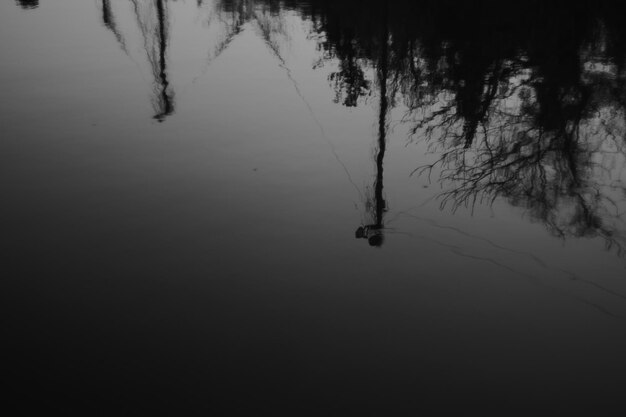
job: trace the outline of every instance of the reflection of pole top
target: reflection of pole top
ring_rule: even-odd
[[[355,238],[367,239],[370,246],[376,247],[380,247],[383,245],[384,241],[383,227],[379,225],[368,225],[366,226],[361,226],[356,230],[355,234]]]

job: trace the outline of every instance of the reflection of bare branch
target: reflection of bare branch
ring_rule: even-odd
[[[309,27],[321,53],[319,64],[332,60],[337,69],[329,77],[337,101],[347,106],[356,106],[378,89],[385,90],[385,109],[402,104],[406,109],[403,121],[410,124],[410,137],[427,142],[429,152],[436,156],[434,162],[417,168],[412,173],[437,177],[447,187],[439,197],[442,207],[473,209],[478,203],[492,204],[498,197],[524,209],[557,237],[599,237],[619,252],[626,246],[624,230],[626,191],[624,184],[625,158],[626,55],[614,49],[608,55],[610,34],[599,40],[593,36],[597,20],[579,10],[563,18],[579,30],[566,36],[546,22],[532,22],[538,33],[529,33],[526,24],[535,15],[519,13],[520,24],[507,24],[502,37],[494,37],[489,30],[485,33],[462,30],[465,17],[457,22],[461,27],[431,27],[428,21],[419,25],[401,16],[384,13],[387,5],[368,1],[372,7],[352,7],[358,2],[322,2],[318,5],[278,0],[219,0],[213,4],[210,22],[219,24],[218,40],[210,52],[202,74],[249,23],[256,30],[284,70],[318,125],[326,141],[332,146],[286,63],[281,49],[289,41],[284,10],[294,7],[310,21]],[[173,98],[166,70],[166,50],[168,39],[167,4],[162,0],[144,1],[132,0],[155,81],[154,104],[158,119],[173,111]],[[109,0],[103,0],[103,22],[116,34],[115,23],[108,11]],[[621,35],[616,21],[612,25],[614,43]],[[438,17],[446,21],[454,11],[446,11]],[[341,16],[358,16],[358,19],[346,19]],[[438,7],[430,6],[437,17]],[[474,12],[471,6],[463,12]],[[379,75],[384,64],[384,76]],[[558,10],[550,11],[561,17]]]
[[[154,79],[154,95],[153,104],[156,113],[154,118],[161,122],[166,117],[174,112],[174,95],[171,90],[167,70],[166,50],[168,45],[169,31],[167,4],[164,0],[159,0],[140,2],[137,0],[132,0],[136,20],[142,34],[144,41],[144,46]]]
[[[125,41],[120,31],[118,30],[116,22],[113,14],[111,8],[110,0],[102,0],[102,19],[104,24],[114,35],[120,47],[126,55],[129,55]]]
[[[450,185],[449,189],[440,195],[442,207],[450,204],[453,210],[463,207],[473,208],[477,203],[492,202],[499,197],[504,197],[514,205],[525,207],[535,219],[540,219],[555,236],[600,237],[605,241],[607,248],[613,248],[622,253],[626,244],[624,237],[618,230],[623,230],[623,224],[619,224],[620,208],[624,201],[611,196],[624,192],[623,184],[616,185],[611,171],[605,164],[595,164],[594,160],[601,159],[606,162],[607,155],[611,154],[623,160],[625,154],[606,149],[607,138],[614,137],[614,132],[601,136],[599,128],[588,128],[591,121],[582,116],[589,103],[581,98],[576,110],[560,129],[545,131],[534,126],[531,119],[523,115],[522,105],[516,115],[506,111],[493,111],[491,117],[487,121],[498,129],[485,129],[479,142],[469,149],[463,144],[456,143],[457,132],[451,142],[445,134],[439,137],[439,158],[432,164],[418,168],[415,172],[429,174],[438,166],[441,180]],[[423,119],[431,130],[442,127],[432,123],[441,121],[441,111],[435,111],[431,117]],[[495,110],[511,97],[506,93],[492,104]]]
[[[369,95],[375,83],[365,79],[365,70],[381,69],[380,55],[384,52],[387,69],[384,82],[377,79],[378,87],[389,88],[389,107],[396,106],[396,92],[407,109],[403,122],[411,123],[411,137],[427,141],[429,152],[437,156],[433,163],[417,168],[413,173],[435,175],[448,187],[440,196],[442,207],[473,209],[479,203],[491,204],[499,197],[526,209],[533,219],[542,222],[551,233],[560,237],[598,237],[620,253],[626,244],[623,234],[626,193],[624,185],[626,119],[624,115],[626,72],[606,55],[608,34],[601,40],[595,37],[598,19],[587,14],[584,7],[565,17],[558,8],[547,12],[561,17],[578,30],[571,36],[554,27],[549,20],[536,22],[533,14],[519,13],[520,23],[509,23],[502,36],[464,30],[461,22],[471,22],[461,14],[476,12],[472,7],[461,9],[460,27],[442,28],[427,22],[408,24],[403,16],[385,16],[385,6],[372,2],[370,7],[355,8],[349,3],[329,6],[328,13],[303,8],[303,13],[311,13],[311,28],[319,34],[316,38],[322,53],[321,61],[337,60],[338,70],[329,77],[338,101],[347,106],[356,106],[361,97]],[[258,23],[266,43],[280,57],[279,53],[265,21]],[[447,21],[453,11],[446,10],[438,17]],[[617,40],[621,36],[616,22],[611,22]],[[341,16],[359,16],[348,23]],[[528,32],[530,21],[537,32]],[[382,36],[390,26],[390,37]],[[433,7],[434,17],[441,11]]]
[[[226,51],[232,42],[243,30],[244,24],[248,21],[251,7],[250,0],[239,2],[238,6],[226,7],[222,3],[218,4],[217,11],[206,20],[210,25],[212,20],[216,19],[222,24],[223,30],[222,38],[208,55],[204,65],[198,76],[193,79],[194,83],[206,73],[213,61],[217,59],[224,51]]]

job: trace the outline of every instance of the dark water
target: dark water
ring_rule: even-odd
[[[5,409],[12,415],[113,416],[402,416],[623,415],[626,404],[626,31],[619,2],[374,1],[136,0],[6,0],[0,3],[0,170],[3,289]]]

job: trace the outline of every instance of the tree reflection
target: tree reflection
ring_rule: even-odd
[[[491,0],[468,3],[395,1],[389,2],[321,1],[302,7],[302,12],[316,22],[316,29],[324,35],[321,44],[325,59],[338,59],[339,71],[331,75],[330,80],[339,101],[348,106],[356,106],[360,97],[370,94],[370,84],[363,75],[369,67],[375,69],[379,79],[381,110],[385,106],[400,106],[386,89],[398,90],[415,140],[427,140],[436,159],[435,163],[415,170],[421,173],[436,174],[447,187],[441,196],[442,206],[473,208],[478,202],[492,202],[499,197],[526,209],[532,218],[543,223],[553,234],[563,237],[601,237],[609,247],[623,248],[625,244],[623,217],[626,207],[623,169],[625,161],[624,136],[625,30],[616,17],[616,2],[549,3],[532,1],[523,8],[507,8]],[[374,227],[382,227],[383,194],[375,192],[377,202]],[[382,190],[382,161],[377,161],[378,178],[374,188]],[[379,142],[378,159],[384,156],[384,142]]]
[[[105,27],[111,31],[114,35],[120,46],[124,52],[128,55],[128,52],[125,41],[117,26],[113,12],[111,6],[110,0],[102,0],[102,20]]]
[[[379,106],[375,180],[366,206],[371,220],[357,229],[357,237],[366,237],[373,246],[382,245],[386,205],[383,193],[383,162],[386,150],[388,115],[394,108],[403,112],[414,139],[428,142],[435,161],[414,171],[437,179],[446,187],[441,196],[442,207],[470,207],[501,198],[523,209],[559,237],[600,237],[611,247],[621,248],[625,246],[623,215],[626,209],[624,132],[626,128],[626,27],[621,23],[619,2],[605,0],[573,2],[529,0],[522,5],[489,0],[471,2],[386,0],[214,0],[212,19],[221,25],[221,39],[210,52],[206,65],[222,53],[249,22],[292,79],[280,52],[281,37],[287,37],[282,12],[292,9],[309,21],[323,61],[334,61],[337,67],[328,77],[335,101],[349,107],[359,106],[366,97],[377,96]],[[144,1],[132,0],[155,81],[155,118],[160,121],[174,112],[174,97],[167,73],[167,54],[169,30],[167,0]],[[102,19],[124,49],[124,41],[116,27],[108,0],[102,0]],[[36,5],[37,1],[20,1],[21,6]],[[200,0],[196,3],[200,9],[207,3]]]
[[[373,223],[359,227],[356,232],[356,238],[366,238],[371,246],[380,247],[384,241],[384,214],[387,208],[383,193],[383,166],[386,149],[389,107],[390,99],[388,95],[389,61],[389,30],[387,16],[388,9],[385,2],[381,16],[384,29],[381,34],[381,47],[377,65],[377,82],[380,89],[379,95],[378,128],[378,140],[375,160],[376,164],[376,176],[373,188],[374,192],[373,197],[366,202],[366,208],[372,213]],[[358,75],[354,80],[359,86],[362,82],[362,76]],[[356,96],[353,102],[343,104],[347,105],[356,105]],[[348,83],[349,79],[344,78],[344,83]],[[355,91],[351,87],[348,91]]]
[[[152,103],[154,110],[154,119],[160,122],[164,121],[166,117],[174,113],[175,107],[174,93],[169,80],[167,59],[169,39],[169,16],[167,0],[149,0],[145,1],[135,0],[130,0],[136,23],[143,39],[143,45],[152,74],[153,82],[153,94]],[[118,27],[110,0],[101,0],[101,14],[102,24],[113,33],[121,49],[130,56],[124,37]]]
[[[169,30],[167,2],[164,0],[157,0],[145,2],[140,2],[137,0],[132,0],[138,25],[144,38],[144,44],[155,82],[155,87],[153,104],[155,111],[154,119],[162,122],[168,116],[174,112],[174,95],[171,89],[167,71],[167,53]]]

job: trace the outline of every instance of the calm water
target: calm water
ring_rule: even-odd
[[[520,8],[505,2],[397,1],[123,0],[0,1],[0,176],[5,363],[4,377],[11,385],[5,405],[16,415],[247,416],[623,415],[626,401],[626,37],[621,13],[612,2],[527,2]]]

